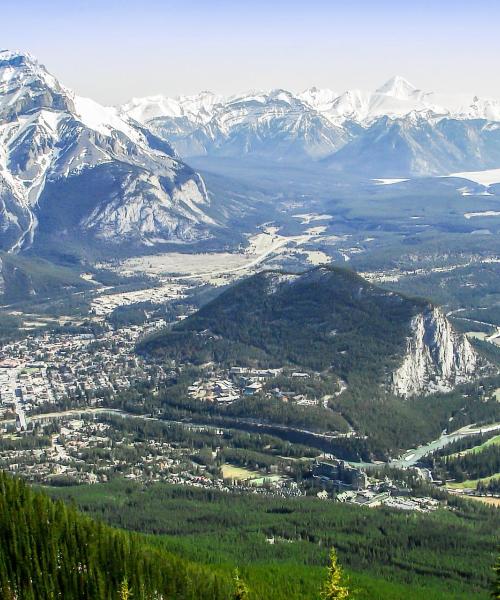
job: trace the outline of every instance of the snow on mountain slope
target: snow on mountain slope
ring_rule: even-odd
[[[110,244],[151,244],[152,239],[194,240],[207,237],[214,222],[208,214],[209,200],[202,179],[178,158],[168,144],[130,118],[124,118],[117,109],[100,105],[92,100],[79,97],[64,87],[30,55],[2,50],[0,54],[0,211],[1,249],[15,251],[31,246],[39,235],[67,242],[84,237],[104,240]],[[97,175],[109,184],[96,190],[91,189],[90,182],[96,181]],[[73,194],[68,202],[70,188]]]
[[[222,156],[254,155],[279,160],[301,160],[305,158],[320,158],[332,153],[345,144],[351,138],[348,131],[329,122],[323,115],[297,96],[287,91],[278,89],[267,92],[252,92],[225,98],[205,92],[196,97],[186,97],[176,100],[175,110],[170,109],[170,104],[163,100],[161,104],[165,111],[164,115],[159,115],[160,103],[152,104],[145,99],[141,101],[136,100],[121,108],[124,113],[141,119],[149,128],[172,144],[180,155],[189,156],[210,154]],[[325,102],[331,94],[324,95]],[[313,97],[314,91],[308,94]]]
[[[427,115],[461,119],[484,119],[494,121],[500,120],[500,101],[492,99],[482,99],[472,94],[444,94],[433,92],[426,92],[418,89],[404,78],[397,76],[392,78],[373,92],[357,90],[349,90],[335,97],[329,90],[315,90],[315,95],[308,94],[303,99],[338,125],[345,120],[352,120],[367,126],[380,117],[385,116],[393,118],[402,117],[415,112]],[[315,98],[328,99],[319,101]]]
[[[493,99],[482,99],[473,94],[447,94],[421,91],[401,76],[395,76],[374,91],[348,90],[340,94],[329,89],[311,87],[298,94],[281,90],[283,97],[294,98],[338,124],[346,120],[352,120],[365,125],[382,116],[399,117],[414,112],[421,112],[461,119],[477,118],[495,121],[500,120],[500,101]],[[122,111],[143,124],[160,117],[179,118],[186,118],[198,124],[206,124],[225,105],[257,98],[262,102],[276,95],[276,90],[269,91],[249,92],[226,97],[208,92],[202,92],[198,95],[169,98],[162,96],[136,98],[121,107]]]
[[[417,88],[405,79],[399,76],[394,76],[375,91],[377,94],[381,94],[400,99],[408,99],[414,96],[418,92]]]
[[[203,127],[211,142],[210,153],[230,156],[234,155],[249,154],[272,157],[279,160],[283,159],[298,160],[305,158],[318,158],[332,153],[345,144],[349,137],[342,128],[334,127],[320,114],[311,110],[291,93],[280,89],[265,93],[256,93],[233,98],[217,110],[213,118]]]
[[[118,115],[117,109],[110,107],[105,107],[101,105],[89,98],[74,96],[75,114],[85,126],[106,136],[112,136],[114,131],[120,131],[137,144],[144,145],[144,139],[140,132],[128,122]]]
[[[305,103],[322,113],[327,111],[334,100],[338,98],[339,94],[329,89],[322,89],[315,87],[311,87],[298,94],[297,97]]]
[[[496,124],[481,120],[463,120],[438,117],[415,112],[399,118],[381,117],[366,129],[362,130],[354,140],[336,153],[324,160],[324,164],[335,170],[357,172],[367,177],[392,178],[411,176],[443,175],[460,171],[494,167],[500,163],[500,127]]]
[[[471,94],[448,95],[422,91],[401,77],[394,77],[374,91],[349,90],[341,94],[328,89],[310,88],[298,94],[283,90],[259,91],[224,97],[207,92],[194,96],[172,99],[158,97],[135,99],[121,108],[122,112],[138,120],[172,144],[181,156],[212,155],[236,158],[247,155],[280,161],[318,160],[329,156],[338,164],[344,153],[353,157],[341,167],[357,170],[367,161],[371,164],[381,164],[383,170],[374,176],[448,173],[452,170],[466,170],[496,165],[497,149],[484,123],[472,123],[479,120],[493,123],[500,120],[500,101],[481,99]],[[453,121],[470,122],[468,129],[475,132],[470,140],[452,137],[461,126],[451,127]],[[392,142],[386,147],[372,136],[373,131]],[[474,155],[472,145],[477,139],[481,149]],[[402,165],[387,169],[393,159]],[[413,125],[417,120],[422,130],[418,133]],[[448,126],[440,126],[440,120],[448,120]],[[403,147],[404,157],[396,150]],[[458,137],[465,135],[465,125]]]
[[[206,123],[213,115],[213,108],[224,101],[224,97],[213,93],[209,91],[204,91],[199,94],[190,96],[182,96],[175,98],[170,98],[160,95],[141,98],[134,98],[128,103],[121,107],[122,112],[140,123],[145,123],[153,119],[160,117],[169,117],[174,118],[187,117],[199,123]]]

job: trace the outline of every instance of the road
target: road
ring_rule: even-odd
[[[223,425],[217,424],[189,423],[178,421],[172,421],[150,416],[131,413],[119,409],[107,408],[85,408],[49,413],[29,415],[28,421],[41,421],[51,419],[66,418],[70,417],[77,418],[83,415],[92,415],[104,414],[120,416],[124,418],[135,418],[166,423],[176,424],[195,429],[212,429],[217,430],[250,428],[255,431],[262,430],[268,432],[272,430],[278,437],[280,432],[284,434],[295,434],[310,437],[309,442],[314,446],[314,441],[319,442],[322,447],[338,437],[337,436],[281,425],[264,424],[250,419],[236,419]],[[392,467],[399,468],[407,468],[413,466],[423,457],[459,439],[473,435],[500,430],[500,423],[479,426],[472,424],[448,434],[444,433],[437,439],[417,448],[407,450],[404,454],[397,458],[390,460],[387,464]],[[379,467],[387,463],[363,463],[348,461],[351,465],[363,468],[370,468]],[[0,421],[0,425],[15,425],[15,419]]]
[[[190,422],[169,420],[151,416],[132,413],[118,409],[100,407],[96,408],[71,409],[65,411],[28,415],[28,421],[39,422],[53,419],[68,418],[78,418],[84,415],[92,415],[105,414],[119,416],[126,418],[136,418],[144,420],[155,421],[167,424],[175,424],[194,429],[204,429],[223,430],[236,429],[273,434],[290,440],[306,438],[311,446],[327,450],[333,440],[346,437],[343,435],[338,435],[331,433],[322,433],[300,428],[277,424],[263,423],[254,419],[237,417],[224,419],[224,422],[206,424],[202,422]],[[15,419],[0,421],[0,425],[10,425],[15,424]]]
[[[500,423],[491,424],[479,427],[474,424],[464,427],[448,434],[443,434],[437,439],[427,444],[415,449],[410,449],[398,458],[390,461],[388,466],[399,468],[406,468],[415,464],[423,457],[459,439],[472,435],[486,433],[500,429]]]

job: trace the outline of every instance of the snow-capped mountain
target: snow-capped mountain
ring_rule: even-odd
[[[366,129],[362,130],[354,140],[336,153],[325,159],[324,163],[329,167],[339,171],[358,172],[369,177],[392,177],[412,175],[443,175],[463,170],[477,170],[494,168],[500,164],[500,123],[476,119],[439,118],[435,116],[414,112],[402,117],[392,118],[385,116],[378,119]]]
[[[160,98],[137,99],[121,108],[124,113],[140,120],[157,134],[170,141],[181,156],[211,155],[224,156],[254,155],[279,160],[299,160],[305,158],[321,158],[334,152],[345,144],[350,138],[348,130],[333,124],[320,113],[298,97],[287,91],[278,89],[270,92],[253,92],[225,99],[206,92],[196,97],[185,97],[175,100]],[[160,116],[161,106],[166,110]]]
[[[358,90],[350,90],[338,95],[328,90],[315,90],[313,94],[309,89],[298,96],[336,124],[341,124],[347,121],[352,121],[368,126],[381,117],[399,118],[413,113],[458,119],[482,119],[500,121],[500,101],[492,99],[481,99],[472,94],[459,94],[455,95],[426,92],[418,89],[404,78],[397,76],[389,80],[373,92]]]
[[[179,154],[184,157],[206,155],[240,158],[247,155],[286,162],[326,159],[326,163],[336,168],[374,177],[410,175],[430,175],[493,167],[499,164],[500,139],[497,133],[497,124],[500,120],[500,102],[465,94],[453,96],[419,90],[402,77],[394,77],[374,91],[349,90],[341,94],[327,89],[310,88],[298,94],[283,90],[253,92],[225,98],[205,91],[199,95],[174,99],[159,97],[136,99],[121,108],[123,113],[138,120],[172,144]]]
[[[134,98],[127,104],[122,107],[124,112],[137,121],[144,123],[152,119],[160,117],[172,117],[174,118],[185,117],[197,123],[202,124],[207,122],[211,119],[214,107],[224,101],[223,96],[217,95],[209,91],[204,91],[199,94],[192,96],[183,96],[177,99],[160,96],[154,96],[143,98]]]
[[[310,105],[323,114],[331,121],[336,124],[341,124],[347,121],[352,121],[366,125],[378,117],[385,116],[398,117],[414,111],[421,111],[431,109],[430,105],[424,101],[425,94],[401,77],[394,77],[388,81],[374,92],[369,92],[356,89],[347,91],[338,95],[331,94],[329,102],[324,102],[323,98],[328,97],[324,90],[322,94],[317,93],[311,97],[308,89],[299,96],[306,98]]]
[[[176,156],[170,145],[130,118],[119,114],[115,108],[104,107],[89,99],[79,97],[64,87],[31,55],[3,50],[0,54],[0,232],[0,248],[14,251],[34,245],[41,239],[67,243],[88,239],[115,246],[122,243],[150,245],[165,240],[193,240],[206,237],[214,223],[208,214],[209,202],[202,178]]]

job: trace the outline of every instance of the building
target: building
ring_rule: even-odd
[[[335,459],[331,461],[322,461],[316,462],[313,466],[313,476],[331,484],[339,489],[364,490],[367,486],[368,480],[365,472],[350,465],[344,461]]]
[[[244,395],[248,396],[260,392],[262,388],[262,384],[261,383],[257,381],[247,385],[244,390]]]
[[[25,414],[23,410],[18,408],[16,411],[16,429],[18,432],[27,431],[27,422]]]

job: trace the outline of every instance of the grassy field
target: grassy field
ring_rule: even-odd
[[[278,481],[283,479],[283,476],[279,475],[271,475],[258,471],[236,466],[229,463],[227,463],[222,466],[223,479],[230,479],[236,481],[246,482],[251,485],[261,485],[266,482]]]
[[[263,477],[263,473],[236,466],[226,463],[222,468],[223,478],[241,481],[256,479]]]
[[[487,440],[481,444],[472,448],[467,449],[460,452],[457,452],[449,455],[450,458],[461,456],[471,453],[476,453],[481,451],[485,449],[486,447],[494,445],[500,445],[500,434],[494,437]],[[497,390],[497,394],[500,390]]]
[[[496,479],[500,477],[500,473],[496,473],[488,477],[472,480],[466,480],[462,482],[451,482],[446,484],[446,487],[450,489],[475,489],[480,481],[484,483],[485,485],[489,483],[492,479]]]
[[[487,505],[498,507],[500,507],[500,498],[496,497],[484,496],[466,496],[466,498],[475,501],[481,502]]]

